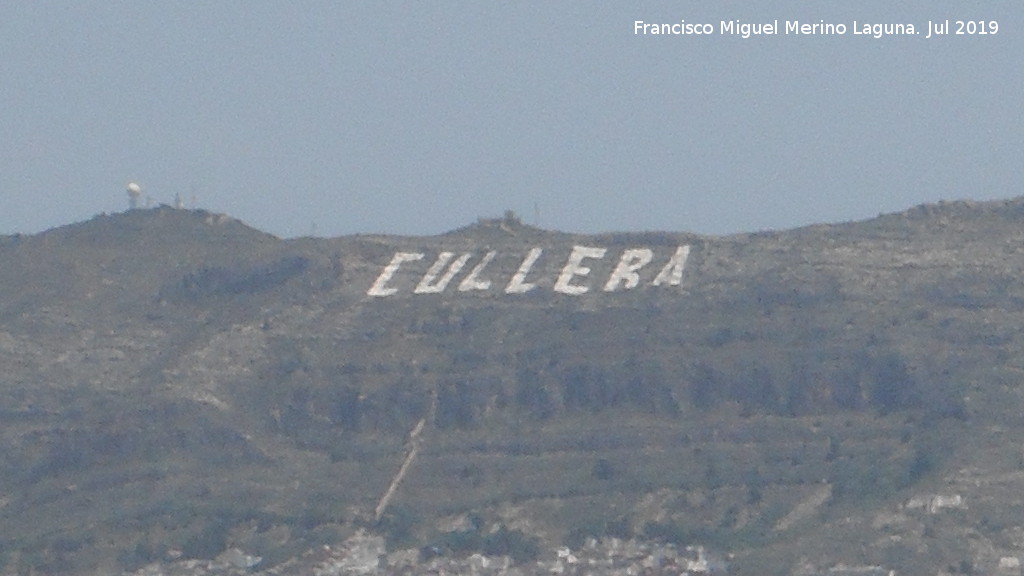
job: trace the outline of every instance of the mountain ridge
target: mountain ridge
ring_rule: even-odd
[[[511,213],[436,236],[410,237],[381,235],[280,239],[224,215],[164,207],[107,215],[29,236],[0,236],[0,380],[5,498],[0,506],[4,571],[130,570],[178,551],[187,557],[211,558],[233,545],[260,555],[268,569],[307,549],[365,528],[387,533],[390,544],[453,542],[452,518],[472,516],[479,527],[567,543],[584,536],[614,535],[713,545],[732,555],[731,573],[792,573],[800,565],[871,564],[912,572],[968,562],[982,569],[1024,549],[1014,543],[1021,502],[1007,497],[1022,461],[1011,446],[1024,438],[1020,418],[1024,304],[1024,198],[1001,201],[938,203],[862,221],[724,236],[663,232],[571,234],[525,226]],[[381,520],[371,514],[406,454],[408,433],[423,426],[422,448]],[[911,498],[952,489],[967,506],[919,516]],[[966,544],[965,534],[981,534],[987,553]],[[859,542],[899,535],[865,552]],[[30,513],[39,521],[29,529],[21,521]]]

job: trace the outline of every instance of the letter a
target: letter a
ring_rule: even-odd
[[[667,281],[669,285],[676,286],[680,285],[685,266],[690,250],[689,244],[677,248],[677,250],[666,265],[659,273],[652,283],[653,286],[658,286]]]
[[[367,292],[367,295],[379,297],[388,296],[397,292],[397,288],[390,288],[386,287],[387,282],[393,277],[402,263],[407,262],[411,262],[420,260],[424,257],[424,253],[411,253],[397,252],[389,264],[384,269],[372,286]]]

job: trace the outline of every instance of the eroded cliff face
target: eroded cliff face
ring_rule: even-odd
[[[1024,202],[924,206],[870,221],[719,238],[667,233],[575,235],[533,229],[511,218],[487,220],[435,238],[373,237],[279,240],[222,215],[164,208],[106,216],[36,235],[0,239],[0,397],[3,401],[3,522],[8,566],[135,566],[176,550],[188,557],[213,557],[235,544],[273,565],[317,542],[340,538],[359,526],[384,531],[394,541],[429,543],[453,538],[440,519],[472,514],[495,526],[555,542],[594,536],[636,537],[715,545],[734,556],[734,571],[770,558],[782,573],[799,563],[883,564],[904,569],[1015,554],[1018,502],[1006,495],[1018,486],[1020,399]],[[936,492],[939,485],[962,496],[965,507],[933,514],[904,510],[910,498]],[[409,451],[408,434],[421,422],[420,449],[379,522],[373,512]],[[984,554],[961,539],[967,530],[988,542]]]

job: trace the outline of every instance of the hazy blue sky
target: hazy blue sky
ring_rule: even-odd
[[[513,208],[528,222],[566,231],[663,230],[718,234],[865,218],[935,200],[1008,198],[1024,193],[1024,2],[1014,1],[788,2],[634,2],[316,2],[0,1],[0,233],[33,232],[127,208],[126,183],[137,180],[154,202],[172,203],[176,193],[201,208],[229,214],[279,236],[368,232],[437,234]],[[844,23],[846,35],[741,37],[718,34],[721,20],[776,21]],[[928,22],[948,20],[998,21],[997,35],[926,38]],[[713,36],[635,36],[633,22],[711,22]],[[853,34],[853,21],[860,23],[913,23],[922,34],[877,38]]]

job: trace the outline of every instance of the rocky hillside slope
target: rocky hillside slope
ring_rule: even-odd
[[[839,564],[881,567],[911,573],[993,570],[1024,554],[1021,372],[1024,367],[1024,199],[998,202],[928,205],[862,222],[724,237],[666,233],[574,235],[535,229],[509,215],[434,237],[365,236],[280,240],[223,215],[162,207],[104,216],[30,236],[0,236],[0,522],[2,570],[52,573],[131,570],[171,558],[213,558],[233,547],[263,558],[251,571],[272,570],[314,546],[339,542],[362,529],[386,535],[390,548],[421,547],[443,555],[471,554],[490,546],[527,562],[540,545],[578,545],[591,536],[707,546],[728,559],[733,574],[813,573]],[[401,468],[405,473],[387,501],[381,499]]]

